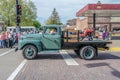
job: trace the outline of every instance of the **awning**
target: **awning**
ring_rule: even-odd
[[[84,16],[85,17],[89,16],[93,16],[93,15],[95,12],[96,16],[106,17],[104,16],[113,17],[120,17],[120,4],[89,4],[87,5],[76,13],[76,16],[79,17]]]

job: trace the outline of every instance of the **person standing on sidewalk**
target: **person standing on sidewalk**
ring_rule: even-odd
[[[5,34],[5,38],[6,48],[10,47],[9,46],[9,41],[8,34],[9,34],[6,30]]]
[[[8,48],[10,48],[10,39],[11,37],[10,32],[8,32]]]
[[[20,35],[21,35],[19,31],[17,34],[18,41],[20,39]]]
[[[2,43],[1,36],[1,32],[0,34],[0,48],[2,48],[2,46],[1,41]]]
[[[2,42],[1,41],[2,48],[5,48],[5,32],[2,32],[1,38]]]
[[[9,47],[12,48],[12,37],[11,33],[8,34],[9,42]]]

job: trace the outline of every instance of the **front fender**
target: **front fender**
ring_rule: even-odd
[[[38,51],[39,52],[43,50],[41,42],[37,40],[30,41],[24,40],[20,40],[18,43],[18,50],[22,50],[26,45],[32,45],[36,47]]]

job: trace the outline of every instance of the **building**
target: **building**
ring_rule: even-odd
[[[76,29],[76,20],[78,19],[73,18],[75,19],[68,20],[66,24],[66,28],[64,29]]]
[[[105,28],[108,30],[106,31],[120,32],[120,13],[119,15],[120,11],[120,4],[101,4],[100,2],[96,4],[89,4],[84,7],[77,12],[76,15],[78,18],[76,18],[76,28],[77,30],[81,30],[87,28],[93,28],[95,30],[101,28]],[[82,20],[81,18],[82,16]]]
[[[70,26],[76,25],[76,19],[74,18],[75,19],[68,20],[66,24]]]

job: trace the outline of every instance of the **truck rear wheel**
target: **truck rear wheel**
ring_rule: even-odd
[[[86,60],[90,60],[96,57],[97,52],[95,48],[91,46],[85,46],[80,50],[80,54],[81,58],[82,58]]]
[[[29,60],[34,59],[37,57],[37,51],[36,47],[35,47],[32,45],[29,45],[25,46],[23,50],[23,54],[24,58]]]

